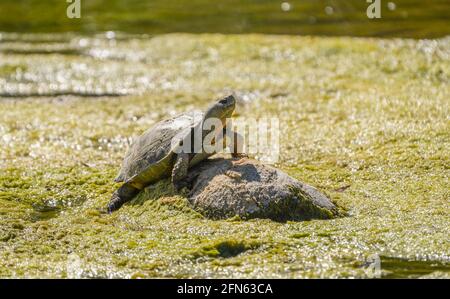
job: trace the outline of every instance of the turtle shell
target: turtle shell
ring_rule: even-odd
[[[122,182],[131,183],[139,188],[155,182],[170,175],[173,167],[174,157],[175,154],[172,145],[172,140],[176,135],[177,138],[186,136],[191,133],[191,128],[201,122],[204,114],[200,111],[191,111],[193,112],[183,113],[173,118],[161,121],[138,137],[133,142],[126,154],[119,174],[115,180],[117,182]]]

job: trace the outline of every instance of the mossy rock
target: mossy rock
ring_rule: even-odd
[[[338,215],[338,208],[332,203],[330,199],[315,188],[299,181],[289,176],[285,173],[273,167],[248,159],[223,159],[219,158],[206,161],[190,171],[191,189],[189,200],[195,209],[207,217],[214,219],[222,219],[237,216],[243,219],[260,218],[266,218],[278,221],[321,219],[329,219]]]

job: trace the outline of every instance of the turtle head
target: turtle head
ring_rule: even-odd
[[[235,108],[236,102],[235,98],[233,95],[229,95],[217,101],[209,107],[205,114],[204,119],[212,118],[216,118],[222,120],[222,122],[226,122],[224,121],[231,116]]]

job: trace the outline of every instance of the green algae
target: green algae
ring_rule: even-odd
[[[228,258],[236,256],[246,251],[257,248],[260,244],[256,242],[250,242],[246,240],[240,240],[242,241],[232,239],[230,240],[217,241],[212,244],[210,244],[203,246],[199,249],[190,254],[194,258],[199,258],[204,256],[213,257],[217,257]]]
[[[108,49],[109,56],[81,55],[0,53],[0,87],[2,93],[13,93],[15,98],[0,98],[0,277],[368,277],[363,265],[372,254],[380,255],[382,274],[386,277],[448,277],[449,245],[449,154],[450,42],[449,38],[429,41],[271,36],[265,35],[182,35],[172,34],[148,39],[122,39],[113,45],[101,39],[83,50]],[[236,116],[280,118],[280,160],[277,166],[296,178],[320,189],[345,210],[346,216],[328,220],[290,221],[282,223],[262,219],[244,220],[237,218],[215,221],[206,219],[190,207],[185,195],[175,193],[167,181],[160,182],[111,215],[100,213],[119,184],[112,183],[131,137],[139,134],[160,119],[194,107],[203,108],[214,98],[233,89],[247,101],[239,104]],[[122,97],[91,97],[82,95],[100,89],[108,90],[108,80],[113,93],[126,86],[130,95]],[[57,92],[54,96],[26,97],[21,92],[25,85],[34,94]],[[63,96],[66,80],[74,96]],[[77,262],[77,271],[70,271],[73,256]],[[48,85],[54,80],[62,85]]]

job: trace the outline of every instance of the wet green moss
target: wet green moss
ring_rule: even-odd
[[[289,220],[298,221],[302,221],[314,219],[330,219],[345,215],[342,209],[337,207],[335,210],[331,210],[319,207],[313,203],[307,194],[293,187],[290,190],[292,196],[284,199],[276,203],[271,203],[261,213],[252,213],[248,215],[242,215],[241,219],[262,218],[268,218],[270,214],[270,219],[281,222],[285,222]],[[206,215],[211,216],[212,219],[218,219],[223,218],[219,211],[217,211],[218,217],[212,213],[206,213]]]
[[[194,258],[205,257],[203,256],[210,257],[217,257],[228,258],[236,256],[248,250],[255,249],[261,245],[257,242],[245,240],[240,240],[242,241],[232,239],[230,240],[217,241],[212,244],[210,244],[203,246],[199,249],[195,251],[190,255]]]

